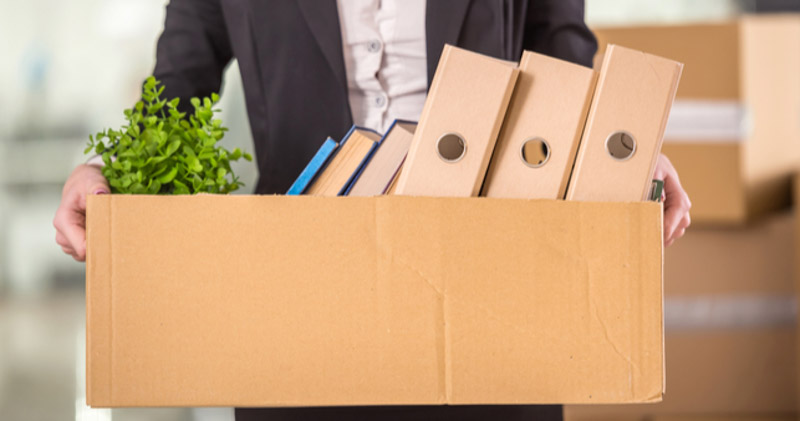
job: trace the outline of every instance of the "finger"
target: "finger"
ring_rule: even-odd
[[[688,211],[684,211],[684,212],[673,232],[668,236],[665,235],[665,246],[668,246],[673,243],[678,239],[683,237],[687,228],[688,228],[691,223],[690,215]]]
[[[666,156],[662,154],[659,157],[659,161],[655,172],[662,176],[658,179],[664,180],[664,193],[667,198],[674,197],[684,197],[688,202],[688,197],[683,188],[676,170]]]
[[[109,186],[105,178],[100,173],[99,177],[93,177],[87,180],[79,201],[79,207],[83,212],[86,208],[86,199],[89,195],[100,194],[109,194],[110,190]]]
[[[668,184],[671,184],[671,193],[666,195],[665,204],[665,214],[664,218],[665,232],[665,238],[669,239],[673,239],[676,230],[680,228],[686,228],[690,222],[689,213],[691,206],[688,196],[678,184],[677,186],[672,182],[678,178],[669,176],[670,183],[665,181],[665,189]]]
[[[671,239],[671,242],[674,242],[682,237],[685,233],[685,229],[683,228],[679,228],[675,233]]]
[[[62,247],[66,247],[70,245],[69,244],[65,236],[58,231],[56,231],[56,234],[55,239],[57,244]]]
[[[675,232],[678,228],[682,218],[683,218],[683,211],[680,207],[675,204],[669,203],[671,204],[665,204],[664,221],[664,236],[665,242],[672,239]]]
[[[68,246],[74,250],[79,259],[85,254],[85,215],[82,211],[75,209],[68,209],[62,206],[57,213],[58,224],[58,228],[65,238]]]
[[[653,176],[653,179],[661,180],[663,181],[666,175],[667,168],[671,167],[671,163],[668,158],[664,154],[660,154],[657,161]]]
[[[83,262],[85,259],[78,256],[73,250],[70,254],[70,252],[66,253],[69,254],[75,261],[79,262]]]
[[[686,212],[683,217],[679,225],[679,227],[685,230],[686,229],[691,225],[691,220],[690,213]]]

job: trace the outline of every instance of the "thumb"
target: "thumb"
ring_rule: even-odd
[[[80,208],[84,211],[86,208],[86,197],[90,195],[101,194],[109,194],[111,193],[109,184],[102,174],[98,174],[87,179],[82,190],[80,200]]]

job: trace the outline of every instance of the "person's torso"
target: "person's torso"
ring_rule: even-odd
[[[424,101],[423,85],[427,90],[444,44],[448,43],[502,59],[516,60],[521,52],[519,43],[520,19],[511,19],[512,14],[524,0],[445,0],[427,1],[422,22],[408,22],[408,16],[420,16],[405,2],[397,1],[395,25],[410,25],[399,31],[413,39],[393,38],[381,56],[382,61],[391,52],[390,59],[379,65],[378,87],[363,74],[376,63],[365,60],[350,69],[356,91],[351,100],[343,38],[336,0],[273,0],[266,2],[251,0],[220,0],[232,50],[239,63],[260,175],[256,193],[284,193],[328,135],[339,140],[355,122],[383,130],[393,118],[417,119]],[[425,64],[424,82],[418,77],[421,62]],[[371,100],[381,110],[373,113],[368,107]],[[395,96],[378,99],[382,93]],[[409,52],[424,46],[424,51]],[[354,38],[355,43],[363,42],[362,38]],[[362,47],[370,49],[368,40]],[[420,38],[419,29],[425,28]],[[414,69],[410,75],[403,72]],[[380,23],[376,30],[381,34]]]

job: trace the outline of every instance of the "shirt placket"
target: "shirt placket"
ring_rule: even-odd
[[[364,88],[368,110],[367,114],[368,126],[383,132],[383,115],[385,114],[389,101],[388,95],[381,83],[380,78],[380,73],[384,48],[384,41],[380,33],[377,29],[377,24],[371,28],[370,38],[366,41],[365,68],[365,76],[369,81]]]

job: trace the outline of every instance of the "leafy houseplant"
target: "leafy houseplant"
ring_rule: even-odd
[[[231,169],[230,162],[243,158],[250,162],[253,157],[237,148],[230,152],[217,144],[227,130],[219,119],[214,119],[214,112],[220,111],[212,108],[220,100],[216,92],[209,98],[191,98],[195,112],[187,117],[187,113],[178,111],[179,97],[171,100],[159,99],[164,89],[160,82],[151,76],[144,82],[142,98],[133,108],[124,111],[127,124],[119,130],[109,129],[90,137],[85,153],[93,151],[101,156],[104,163],[103,174],[107,179],[113,193],[134,194],[166,194],[229,193],[243,186]]]

